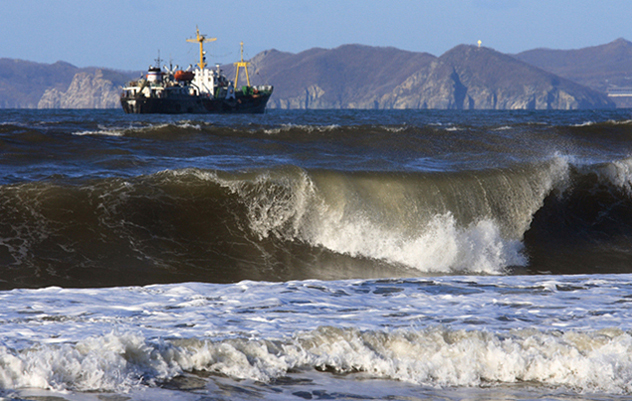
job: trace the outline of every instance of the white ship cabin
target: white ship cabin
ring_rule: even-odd
[[[166,73],[156,67],[150,66],[145,78],[131,83],[123,89],[125,96],[130,97],[142,96],[147,97],[179,96],[201,96],[215,97],[218,93],[216,91],[218,87],[226,88],[228,93],[222,92],[222,97],[234,97],[232,82],[227,80],[220,69],[219,63],[214,70],[203,68],[197,68],[193,71],[194,75],[193,80],[185,82],[176,81],[170,73]]]
[[[150,66],[144,79],[130,82],[127,86],[123,88],[124,95],[127,97],[133,97],[141,95],[141,94],[146,97],[162,97],[162,93],[165,88],[163,83],[165,74],[158,68]]]
[[[205,95],[211,97],[215,97],[217,94],[217,87],[225,87],[232,88],[232,82],[228,81],[224,75],[223,75],[219,64],[216,64],[216,68],[212,70],[205,68],[197,68],[194,70],[195,76],[191,84],[191,95]]]

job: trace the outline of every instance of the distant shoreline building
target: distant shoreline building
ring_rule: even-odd
[[[632,87],[611,87],[607,89],[607,93],[608,97],[632,97]]]

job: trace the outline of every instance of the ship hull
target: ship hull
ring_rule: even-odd
[[[137,96],[121,96],[121,105],[126,114],[242,114],[259,114],[264,113],[270,94],[261,94],[259,95],[243,96],[232,99],[219,99],[200,96],[164,97],[165,98]]]

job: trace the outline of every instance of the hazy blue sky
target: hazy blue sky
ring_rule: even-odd
[[[246,59],[268,48],[295,53],[314,47],[334,48],[340,45],[355,43],[376,46],[391,46],[405,50],[427,52],[438,56],[460,43],[474,44],[480,39],[484,45],[506,53],[514,53],[539,47],[569,49],[604,44],[621,37],[632,40],[632,0],[299,0],[233,0],[229,1],[201,0],[0,0],[2,15],[0,19],[0,57],[14,58],[47,63],[63,60],[80,67],[97,66],[131,70],[145,69],[156,57],[159,49],[163,59],[173,58],[174,64],[187,65],[197,60],[197,45],[186,43],[185,39],[194,36],[196,24],[202,33],[219,39],[206,47],[210,63],[227,63],[235,61],[239,55],[239,42],[244,40]]]

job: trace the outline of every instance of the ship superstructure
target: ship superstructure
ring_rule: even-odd
[[[195,69],[182,70],[165,66],[160,68],[160,59],[157,60],[157,66],[150,66],[145,77],[138,80],[129,82],[123,89],[121,100],[122,107],[126,113],[144,114],[159,113],[171,114],[192,113],[263,113],[268,100],[272,93],[274,87],[267,85],[251,86],[247,68],[249,63],[243,60],[243,41],[241,45],[241,61],[234,63],[236,67],[235,81],[230,81],[223,73],[218,65],[213,69],[207,68],[203,47],[204,43],[215,41],[217,38],[208,38],[196,29],[196,37],[186,41],[199,44],[200,60]],[[239,74],[241,67],[245,69],[247,84],[238,88]]]

